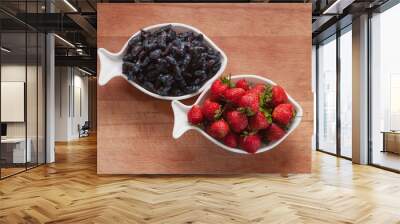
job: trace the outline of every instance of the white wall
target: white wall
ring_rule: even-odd
[[[69,90],[70,78],[69,71],[69,67],[56,67],[55,70],[55,114],[54,112],[55,118],[55,141],[67,141],[68,139],[69,125],[68,123],[69,119],[69,94],[68,96]]]
[[[31,88],[27,88],[27,115],[28,123],[29,121],[28,128],[28,137],[30,132],[29,128],[32,127],[32,130],[36,130],[36,122],[37,118],[36,113],[32,113],[32,111],[36,111],[37,101],[36,96],[36,80],[31,77],[31,74],[36,76],[36,66],[29,66],[25,67],[25,65],[11,64],[6,64],[1,66],[1,81],[5,82],[10,81],[26,82],[25,78],[26,74],[26,70],[27,68],[28,79],[28,83]],[[7,133],[8,137],[25,137],[25,122],[7,122]],[[6,110],[8,108],[1,108],[2,110]],[[35,124],[31,124],[32,121]],[[35,135],[36,135],[36,131],[35,131]]]
[[[55,141],[68,141],[79,138],[78,125],[83,125],[88,119],[88,78],[76,68],[66,67],[56,67],[55,88]]]
[[[45,132],[44,127],[45,123],[44,116],[44,85],[43,81],[44,75],[41,67],[32,66],[28,65],[26,68],[24,64],[15,64],[3,64],[1,67],[2,82],[13,81],[22,82],[26,83],[26,107],[22,108],[24,114],[26,109],[27,120],[23,122],[7,122],[7,138],[25,138],[25,134],[29,140],[30,139],[32,155],[32,161],[36,163],[36,158],[39,158],[39,163],[44,163]],[[1,108],[1,110],[8,110],[11,108]],[[37,157],[37,152],[40,155]],[[7,97],[6,95],[1,97]]]
[[[9,64],[7,65],[2,65],[1,68],[1,80],[4,81],[16,81],[25,82],[25,77],[26,73],[25,68],[25,64],[23,65],[13,64]],[[14,122],[10,123],[7,123],[7,137],[25,137],[25,123],[23,122]],[[4,110],[7,108],[2,108],[0,109]],[[28,70],[32,69],[28,67]]]

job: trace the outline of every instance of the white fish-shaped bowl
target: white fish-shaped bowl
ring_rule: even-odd
[[[174,125],[172,134],[174,139],[178,139],[180,137],[186,132],[191,129],[195,130],[199,132],[206,138],[218,146],[228,151],[241,154],[250,154],[242,149],[237,148],[233,148],[226,145],[216,139],[212,137],[204,130],[196,126],[189,123],[187,118],[187,114],[190,109],[193,105],[202,105],[204,101],[208,98],[210,94],[209,92],[211,85],[208,85],[205,90],[198,98],[194,104],[189,106],[185,105],[180,102],[175,100],[171,102],[174,115]],[[293,105],[296,111],[296,115],[290,123],[285,135],[280,139],[276,141],[268,143],[267,145],[263,145],[258,149],[256,153],[261,153],[272,149],[278,145],[282,142],[297,128],[300,123],[302,119],[303,114],[303,110],[299,104],[287,93],[289,103]],[[240,79],[244,79],[253,84],[263,83],[272,85],[276,85],[274,82],[266,78],[254,75],[236,75],[231,77],[231,81],[235,82]]]
[[[100,63],[100,70],[98,80],[100,86],[106,85],[109,81],[115,77],[121,77],[125,79],[132,85],[144,93],[155,98],[166,100],[181,100],[185,99],[190,98],[199,94],[223,73],[226,67],[227,63],[227,57],[225,53],[212,41],[203,33],[198,29],[188,25],[179,23],[165,23],[149,26],[142,29],[145,31],[154,31],[159,29],[164,26],[171,25],[177,33],[191,31],[197,34],[202,34],[205,42],[208,46],[220,53],[221,57],[221,64],[220,68],[215,75],[211,77],[208,81],[204,83],[202,87],[195,92],[189,94],[178,96],[162,96],[147,90],[135,82],[127,79],[127,76],[122,73],[123,58],[127,50],[129,41],[136,36],[140,35],[140,31],[133,34],[118,53],[114,53],[110,52],[103,48],[98,48],[98,55]]]

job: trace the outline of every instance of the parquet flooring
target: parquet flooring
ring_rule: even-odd
[[[400,175],[368,166],[352,165],[350,161],[340,159],[321,153],[313,152],[313,173],[283,177],[279,175],[192,176],[130,176],[126,175],[108,176],[97,176],[96,171],[96,139],[92,137],[67,144],[57,144],[56,151],[57,163],[40,167],[7,179],[0,181],[0,223],[153,223],[317,223],[400,223]]]

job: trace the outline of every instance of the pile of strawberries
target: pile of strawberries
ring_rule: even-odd
[[[192,125],[197,125],[205,130],[209,135],[222,142],[226,145],[233,148],[240,148],[250,153],[256,153],[261,146],[263,141],[266,144],[278,140],[284,136],[287,128],[294,116],[296,112],[292,104],[288,103],[287,95],[284,89],[278,85],[254,84],[249,83],[244,79],[239,80],[235,83],[231,82],[230,78],[225,77],[215,81],[211,86],[210,97],[206,99],[202,105],[194,105],[188,112],[188,120]]]

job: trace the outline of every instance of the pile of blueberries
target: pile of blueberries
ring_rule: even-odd
[[[217,73],[221,66],[221,56],[219,52],[207,45],[203,38],[203,34],[198,34],[191,32],[176,32],[170,24],[151,32],[142,30],[139,35],[133,38],[129,41],[127,50],[123,58],[123,74],[127,76],[128,80],[134,81],[146,89],[161,96],[179,96],[195,92],[208,80]]]

